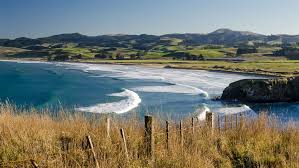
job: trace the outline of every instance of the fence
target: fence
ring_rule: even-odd
[[[199,128],[205,128],[212,135],[214,131],[223,131],[234,128],[239,128],[244,126],[244,117],[242,114],[226,115],[217,115],[213,113],[207,113],[205,121],[200,121],[196,118],[191,118],[191,121],[180,121],[178,126],[179,132],[179,143],[182,151],[184,148],[184,142],[186,138],[185,136],[189,136],[191,135],[193,140],[195,135],[195,131]],[[161,134],[161,131],[156,131],[154,127],[154,118],[151,116],[144,116],[144,143],[146,156],[153,160],[155,156],[154,152],[155,146],[154,139],[157,134]],[[99,161],[96,154],[91,136],[88,135],[83,139],[81,148],[87,153],[89,161],[93,162],[95,167],[99,168]],[[62,160],[66,167],[67,165],[67,156],[70,148],[73,148],[72,143],[72,138],[64,135],[59,139],[61,146],[61,150],[63,151]],[[165,129],[162,136],[165,138],[166,149],[170,151],[171,147],[170,143],[171,139],[170,137],[172,132],[173,127],[172,126],[177,124],[166,121],[165,124]],[[120,127],[121,146],[124,156],[127,160],[130,157],[128,152],[126,130]],[[107,117],[106,124],[106,137],[109,141],[111,134],[111,119]],[[39,166],[37,162],[33,160],[29,160],[33,167],[38,168]],[[184,134],[186,130],[191,130],[191,134]]]

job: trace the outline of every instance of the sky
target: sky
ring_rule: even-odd
[[[92,36],[106,34],[152,34],[156,35],[172,33],[208,33],[220,28],[229,28],[235,30],[250,31],[265,34],[299,34],[299,0],[0,0],[0,38],[5,38],[28,37],[35,38],[64,33],[79,33]]]

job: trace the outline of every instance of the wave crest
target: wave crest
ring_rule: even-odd
[[[99,113],[115,113],[119,114],[128,112],[137,107],[141,102],[141,100],[138,94],[132,91],[127,89],[122,89],[124,90],[123,92],[110,94],[107,96],[126,97],[128,98],[117,102],[105,103],[97,104],[92,106],[86,107],[82,107],[76,108],[76,110],[84,112]]]

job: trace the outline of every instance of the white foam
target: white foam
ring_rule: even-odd
[[[33,64],[37,63],[42,64],[52,64],[50,62],[38,61],[33,61],[19,60],[0,60],[0,62],[11,62],[23,64]]]
[[[230,115],[242,113],[245,116],[249,118],[254,118],[258,116],[251,108],[246,105],[241,105],[243,106],[235,107],[226,107],[216,108],[212,110],[212,112],[220,116],[220,119],[224,117],[226,115]],[[196,113],[198,113],[197,119],[200,121],[204,121],[206,118],[206,113],[211,111],[207,106],[208,105],[204,105],[203,107],[196,110]]]
[[[145,92],[162,93],[176,93],[192,95],[203,95],[204,97],[208,97],[208,93],[200,89],[190,86],[186,85],[174,84],[175,85],[159,86],[145,86],[133,88],[134,91]]]
[[[198,113],[199,111],[199,116],[198,114],[197,118],[199,121],[204,121],[206,117],[206,113],[211,111],[210,110],[207,106],[204,106],[204,107],[197,110]]]
[[[220,95],[225,87],[231,83],[238,80],[243,79],[250,78],[248,76],[237,74],[222,73],[205,71],[203,70],[197,70],[175,69],[155,68],[140,66],[136,66],[104,64],[97,64],[75,63],[54,63],[56,64],[63,65],[67,68],[75,69],[79,69],[86,72],[91,71],[102,71],[106,73],[98,77],[109,77],[123,79],[137,79],[157,81],[161,82],[170,83],[178,86],[174,87],[175,86],[167,87],[159,87],[153,86],[152,90],[147,86],[135,89],[139,91],[150,92],[150,89],[154,92],[182,93],[187,94],[201,94],[207,96],[210,94],[216,95]],[[249,76],[252,78],[261,78],[259,77]]]
[[[86,107],[82,107],[76,108],[76,110],[84,112],[101,113],[116,113],[118,114],[125,113],[132,110],[137,107],[141,102],[141,100],[137,93],[127,89],[123,89],[125,90],[123,92],[110,94],[107,96],[126,97],[126,99],[116,102],[107,103],[97,104],[92,106]]]
[[[243,115],[250,118],[254,118],[258,116],[255,112],[255,111],[250,108],[250,107],[246,105],[243,105],[239,107],[226,107],[215,109],[212,111],[219,114],[220,115],[227,115],[238,114],[240,113],[245,114]]]

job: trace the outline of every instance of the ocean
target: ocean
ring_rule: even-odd
[[[232,82],[243,79],[266,78],[262,76],[246,75],[242,74],[213,72],[198,70],[170,69],[128,65],[95,64],[73,63],[52,63],[20,61],[0,61],[0,98],[1,102],[8,101],[20,107],[33,107],[37,109],[45,109],[43,108],[55,109],[61,107],[75,113],[99,113],[97,114],[112,113],[121,116],[136,114],[140,116],[147,114],[155,115],[163,119],[179,120],[188,117],[197,117],[203,120],[207,111],[210,111],[221,114],[231,114],[244,113],[249,116],[254,117],[263,111],[275,116],[283,122],[292,121],[299,122],[299,103],[252,104],[242,104],[235,102],[229,102],[215,101],[214,99],[222,94],[222,91]]]

